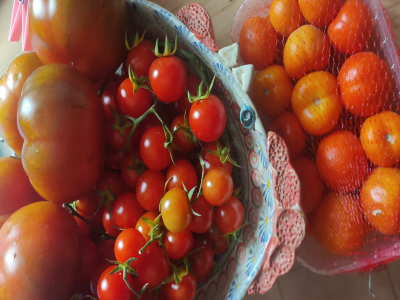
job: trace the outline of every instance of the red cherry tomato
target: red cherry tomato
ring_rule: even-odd
[[[197,291],[197,281],[195,275],[190,272],[185,276],[183,278],[179,285],[174,281],[166,284],[161,288],[162,294],[170,300],[192,300],[195,298]]]
[[[93,216],[93,215],[98,207],[100,199],[96,191],[96,190],[93,189],[90,193],[83,197],[82,197],[76,201],[75,202],[75,207],[78,213],[84,216]]]
[[[188,114],[192,105],[193,104],[189,102],[187,93],[185,91],[185,94],[175,102],[174,103],[174,108],[176,115],[181,115]],[[191,95],[197,95],[198,87],[201,83],[201,79],[195,75],[189,74],[187,78],[187,83],[186,87],[188,91],[189,91]],[[206,86],[203,87],[203,92],[206,92]]]
[[[101,98],[103,106],[107,119],[108,119],[114,116],[113,115],[110,109],[110,105],[113,110],[119,114],[121,114],[121,110],[119,106],[118,105],[117,98],[117,94],[119,86],[122,82],[120,78],[117,79],[117,80],[108,84],[101,95]]]
[[[197,233],[205,233],[211,228],[214,221],[214,207],[203,197],[205,196],[200,196],[197,201],[193,204],[192,203],[192,208],[196,213],[200,215],[200,216],[193,215],[191,223],[189,226],[189,228],[192,232]]]
[[[130,228],[135,228],[137,222],[140,218],[145,212],[145,211],[141,206],[137,200],[136,194],[130,193],[124,193],[117,199],[113,208],[113,216],[118,227],[123,229]]]
[[[178,129],[178,131],[174,134],[174,143],[178,146],[180,150],[185,152],[189,152],[196,148],[196,146],[191,140],[187,139],[183,130],[179,130],[179,125],[184,126],[184,115],[178,115],[172,122],[170,127],[170,131],[173,132]]]
[[[189,116],[189,123],[192,130],[195,136],[200,140],[204,142],[211,142],[217,140],[222,134],[225,128],[226,124],[226,113],[225,108],[222,102],[218,97],[214,95],[210,95],[207,99],[201,100],[194,103],[191,108]]]
[[[98,181],[96,185],[96,188],[101,191],[106,191],[104,190],[110,189],[114,194],[116,199],[120,197],[124,190],[124,183],[121,177],[118,173],[114,172],[103,172],[103,173]]]
[[[136,258],[137,260],[131,262],[131,266],[136,269],[140,262],[141,256],[139,253],[140,249],[146,244],[145,240],[141,233],[137,230],[133,228],[129,228],[121,232],[117,238],[115,242],[114,252],[116,257],[117,261],[124,263],[129,259]]]
[[[122,271],[109,275],[116,266],[110,266],[103,272],[99,279],[97,289],[97,293],[100,300],[131,300],[134,295],[125,282],[123,278],[123,273]],[[127,278],[128,282],[133,288],[134,281],[132,277],[128,273]]]
[[[176,101],[185,94],[185,87],[187,84],[187,72],[185,66],[179,58],[175,56],[168,56],[159,58],[154,61],[150,68],[149,75],[149,82],[152,87],[155,94],[160,101],[168,103]]]
[[[166,176],[167,180],[170,179],[167,186],[168,190],[175,188],[179,188],[183,190],[183,184],[184,184],[188,192],[198,185],[198,180],[196,172],[193,166],[189,161],[185,160],[179,160],[175,162],[175,166],[173,163],[169,168]]]
[[[99,255],[99,263],[103,263],[108,261],[106,260],[116,260],[116,257],[114,253],[115,243],[115,241],[113,240],[107,240],[98,245]]]
[[[119,131],[110,127],[115,123],[115,119],[116,118],[112,117],[108,119],[107,118],[106,125],[107,125],[105,131],[105,138],[108,145],[115,149],[119,150],[123,149],[132,129],[132,127],[125,128],[124,133],[124,137],[122,137]],[[133,136],[130,142],[132,148],[134,148],[135,142]]]
[[[215,255],[220,255],[222,254],[227,250],[228,246],[228,240],[224,236],[219,234],[215,229],[216,228],[212,228],[204,235],[208,244],[209,242],[210,244],[214,250]]]
[[[131,142],[132,148],[135,148],[139,146],[141,137],[144,133],[145,132],[152,127],[157,126],[162,126],[162,125],[159,119],[154,114],[150,114],[140,122],[140,123],[135,130],[132,136]]]
[[[245,212],[242,204],[236,197],[232,196],[225,204],[220,206],[216,208],[215,215],[215,222],[222,235],[234,232],[240,228],[243,225]]]
[[[202,156],[205,166],[205,174],[206,174],[211,170],[217,167],[222,167],[226,169],[231,175],[233,170],[233,165],[228,160],[226,163],[222,163],[220,158],[206,151],[203,151]],[[217,151],[217,146],[216,142],[210,142],[212,143],[208,143],[204,144],[204,148],[213,151]],[[199,169],[201,173],[201,166]]]
[[[205,199],[211,204],[215,206],[218,206],[223,204],[229,200],[233,192],[233,181],[230,173],[224,168],[219,167],[211,170],[207,174],[204,178],[202,188]]]
[[[99,259],[99,253],[98,249],[94,243],[90,238],[86,237],[81,239],[81,244],[82,250],[83,264],[82,271],[80,279],[81,281],[85,281],[90,279],[93,272],[98,263]]]
[[[143,40],[138,46],[134,48],[129,52],[126,61],[125,71],[128,73],[129,64],[132,67],[136,74],[139,78],[143,76],[149,76],[149,71],[152,64],[157,58],[153,51],[155,47],[151,41],[147,40]]]
[[[140,142],[140,151],[142,159],[145,164],[149,169],[159,171],[165,169],[171,162],[171,158],[168,150],[164,146],[166,139],[164,131],[161,126],[156,126],[147,130],[143,135]]]
[[[193,244],[193,250],[200,249],[189,256],[189,260],[192,271],[196,277],[197,281],[200,283],[205,281],[208,273],[209,273],[213,265],[214,257],[213,249],[209,243],[204,243],[202,238],[195,238]]]
[[[145,250],[141,257],[141,262],[137,268],[138,278],[140,284],[144,285],[148,282],[148,288],[154,287],[160,284],[162,280],[166,279],[170,273],[170,266],[166,258],[162,249],[157,247],[150,247]]]
[[[115,219],[112,212],[113,212],[114,202],[113,202],[111,206],[111,214],[106,206],[105,210],[104,208],[103,217],[103,224],[104,228],[110,235],[117,236],[119,235],[121,231],[117,228],[117,223],[116,225]]]
[[[122,112],[126,115],[134,118],[138,118],[144,114],[151,106],[153,102],[152,93],[148,90],[143,88],[139,88],[135,94],[132,81],[128,78],[123,81],[118,90],[118,96],[117,100]]]
[[[189,204],[188,196],[183,190],[176,188],[170,190],[166,193],[162,199],[161,204],[161,214],[166,228],[173,233],[177,233],[185,231],[189,226],[191,222],[192,217],[192,213]]]
[[[189,253],[193,246],[193,236],[190,230],[188,229],[184,231],[179,233],[167,232],[164,241],[165,249],[167,254],[170,259],[175,260],[179,260]]]
[[[152,221],[153,221],[160,215],[154,212],[148,212],[144,214],[138,221],[135,228],[141,233],[147,243],[150,239],[150,238],[149,234],[151,229],[150,226],[143,221],[142,218],[146,218]],[[151,244],[150,245],[150,246],[155,245],[153,246],[158,246],[158,241],[157,243],[156,241]],[[156,236],[159,234],[155,234]]]
[[[139,176],[136,170],[132,170],[128,168],[134,165],[134,161],[129,151],[126,151],[122,162],[121,169],[121,176],[126,183],[131,187],[135,189],[136,187]],[[135,148],[136,149],[132,149],[133,154],[136,158],[141,159],[140,153],[139,149]]]
[[[136,193],[139,203],[142,207],[148,211],[152,211],[157,212],[159,211],[159,205],[161,200],[164,195],[164,191],[165,179],[164,175],[158,171],[147,170],[139,177],[138,182],[136,188]]]
[[[105,270],[112,265],[110,264],[112,263],[107,262],[98,266],[94,271],[91,276],[90,281],[90,289],[91,293],[93,296],[98,298],[97,292],[97,288],[100,277]]]

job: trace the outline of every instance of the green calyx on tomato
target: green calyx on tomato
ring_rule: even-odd
[[[166,37],[164,47],[164,52],[163,54],[159,53],[159,49],[158,51],[159,46],[158,39],[156,40],[154,52],[156,56],[160,58],[163,57],[173,56],[177,51],[178,49],[178,40],[176,35],[175,40],[175,45],[173,50],[171,53],[171,44],[166,35]]]
[[[131,156],[133,159],[133,164],[126,167],[127,170],[131,170],[136,171],[137,176],[140,176],[145,170],[145,165],[143,161],[138,158],[132,153],[131,152]]]
[[[164,283],[169,283],[174,282],[178,285],[180,284],[184,276],[186,276],[189,272],[189,266],[188,264],[184,264],[184,267],[180,267],[178,268],[174,266],[173,267],[173,272],[169,277],[164,280]]]
[[[139,32],[136,32],[135,36],[131,35],[128,39],[128,34],[126,30],[125,34],[125,44],[128,51],[130,51],[140,45],[144,39],[144,38],[146,31],[146,29],[141,36],[139,36]],[[132,43],[133,41],[133,45]]]
[[[230,154],[230,144],[229,139],[226,134],[225,132],[222,136],[224,145],[222,145],[220,141],[216,139],[217,150],[210,150],[206,148],[204,148],[204,150],[213,155],[219,157],[222,163],[224,164],[228,162],[232,164],[237,167],[240,167],[232,158]]]
[[[193,204],[196,202],[197,198],[192,203],[192,198],[194,194],[195,190],[198,187],[194,187],[189,191],[188,191],[183,182],[182,180],[182,182],[183,188],[188,197],[189,205],[193,215],[200,217],[201,217],[201,215],[197,213],[193,210],[192,205]]]
[[[186,115],[186,111],[185,110],[184,117],[184,124],[182,125],[178,123],[178,128],[174,131],[172,133],[173,137],[177,132],[181,131],[183,132],[186,139],[193,143],[196,147],[200,144],[199,140],[196,137],[192,131],[189,124],[189,121]]]
[[[136,93],[139,89],[140,88],[146,89],[152,92],[153,94],[153,92],[148,81],[148,78],[144,76],[142,76],[139,78],[134,70],[130,64],[128,68],[129,78],[132,83],[133,87],[133,93],[136,94]]]
[[[154,221],[147,218],[141,217],[142,221],[146,223],[150,228],[149,234],[148,235],[151,239],[140,249],[139,254],[142,254],[149,245],[155,241],[158,241],[161,245],[163,242],[163,237],[166,233],[167,232],[164,225],[162,221],[161,214],[154,220]]]
[[[189,102],[192,103],[196,102],[197,101],[204,100],[210,97],[211,93],[215,80],[216,77],[215,74],[211,82],[211,83],[206,91],[207,92],[203,92],[203,88],[205,84],[205,83],[202,79],[202,81],[198,87],[197,92],[197,96],[193,96],[191,95],[189,90],[187,90],[188,98]]]

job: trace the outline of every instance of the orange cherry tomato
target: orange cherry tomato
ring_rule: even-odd
[[[391,100],[393,93],[390,71],[387,63],[381,59],[375,54],[371,52],[360,52],[347,59],[340,70],[338,77],[339,86],[343,104],[345,108],[353,114],[360,116],[369,116],[382,110],[387,102]]]
[[[350,195],[331,194],[326,196],[316,210],[314,218],[313,227],[314,236],[320,244],[328,253],[336,255],[346,255],[354,252],[363,244],[365,237],[366,227],[363,220],[362,211],[358,201]]]
[[[281,113],[289,106],[293,88],[292,81],[283,67],[278,65],[272,65],[257,73],[253,79],[251,89],[251,98],[257,109],[268,115],[275,115]]]
[[[323,184],[319,174],[316,165],[313,161],[306,158],[298,158],[292,161],[292,165],[298,175],[300,183],[301,191],[301,206],[305,214],[313,211],[318,205],[322,199],[323,189]]]
[[[320,28],[323,28],[327,26],[332,22],[339,12],[341,7],[341,0],[300,0],[298,1],[300,8],[301,12],[306,20],[311,24]]]
[[[300,10],[299,4],[297,0],[273,0],[270,7],[270,21],[272,25],[277,31],[280,34],[287,37],[294,31],[305,23],[304,18]]]
[[[328,187],[338,192],[345,193],[355,190],[360,187],[367,174],[368,164],[366,156],[360,142],[356,136],[347,131],[339,131],[323,139],[318,147],[316,155],[316,164],[322,180],[326,183]]]
[[[307,73],[311,71],[321,70],[327,67],[329,63],[330,53],[330,45],[327,36],[318,28],[312,25],[305,25],[294,31],[289,37],[284,48],[283,59],[285,68],[290,77],[295,79],[299,79]]]
[[[185,231],[189,226],[191,222],[192,218],[192,212],[189,204],[189,200],[187,194],[181,189],[177,188],[173,188],[166,193],[161,201],[161,214],[166,228],[173,233],[179,233]]]
[[[293,91],[291,103],[292,104],[292,108],[304,130],[309,133],[315,135],[321,135],[330,131],[336,124],[340,116],[342,108],[337,81],[335,77],[329,73],[324,71],[318,71],[306,75],[297,82]]]
[[[377,230],[383,234],[390,235],[394,235],[400,233],[400,170],[392,168],[376,168],[361,189],[360,200],[366,217],[370,224]]]
[[[294,114],[290,112],[285,112],[279,116],[274,120],[272,121],[272,125],[270,126],[270,130],[273,131],[283,138],[285,142],[289,152],[291,158],[295,158],[303,149],[305,145],[306,136],[298,120]]]
[[[371,162],[382,167],[389,167],[397,163],[400,158],[400,115],[393,112],[387,111],[374,116],[369,117],[363,124],[361,130],[360,138],[363,148]]]
[[[373,22],[372,18],[366,5],[362,1],[356,0],[348,0],[343,5],[336,17],[329,26],[327,34],[333,47],[338,51],[345,54],[351,54],[359,52],[365,49],[367,46],[368,41],[371,35],[371,31]]]
[[[255,17],[247,20],[241,30],[239,40],[240,54],[242,59],[245,64],[253,64],[256,70],[260,70],[272,64],[273,61],[277,53],[277,35],[268,18]]]

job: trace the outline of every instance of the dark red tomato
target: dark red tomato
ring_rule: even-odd
[[[137,183],[136,189],[136,193],[138,201],[141,206],[148,211],[152,211],[157,212],[159,211],[159,206],[161,199],[164,195],[164,191],[165,179],[164,175],[158,171],[147,170],[142,174],[140,176]]]
[[[123,193],[117,200],[114,206],[113,211],[113,215],[115,220],[118,227],[123,229],[130,228],[135,228],[137,222],[140,218],[145,212],[145,211],[138,202],[135,194],[131,193]]]
[[[107,240],[98,245],[99,255],[99,263],[103,263],[107,261],[108,260],[116,260],[116,257],[114,251],[115,245],[115,241],[113,240]]]
[[[230,174],[232,174],[233,168],[233,166],[231,162],[222,163],[220,157],[213,155],[206,151],[203,151],[202,156],[205,166],[205,174],[206,174],[211,170],[217,167],[222,167],[226,169]],[[216,142],[213,142],[209,143],[205,143],[204,148],[209,150],[216,151],[217,151],[217,146]],[[198,170],[202,171],[201,166]]]
[[[191,108],[189,116],[189,123],[192,130],[195,136],[200,140],[204,142],[211,142],[217,140],[221,136],[225,129],[226,123],[226,113],[225,108],[222,102],[218,97],[214,95],[210,95],[207,99],[201,100],[194,103]]]
[[[228,246],[228,240],[222,235],[220,235],[213,227],[204,235],[208,244],[209,242],[210,244],[214,250],[215,255],[220,255],[224,253],[227,250]]]
[[[185,160],[179,160],[175,161],[175,165],[173,164],[169,167],[166,176],[167,180],[170,179],[167,186],[167,189],[170,190],[174,188],[179,188],[184,190],[183,183],[189,193],[194,187],[198,186],[198,180],[196,172],[193,166],[189,161]]]
[[[134,118],[138,118],[144,114],[151,106],[153,102],[152,93],[148,90],[143,88],[139,88],[135,94],[133,85],[130,79],[128,78],[123,81],[118,90],[118,102],[119,106],[124,114]]]
[[[203,238],[195,238],[193,244],[193,250],[200,249],[189,256],[190,265],[193,272],[196,278],[199,283],[204,282],[213,265],[214,257],[214,253],[212,248],[209,243],[203,243]],[[204,246],[203,250],[201,248]]]
[[[107,119],[108,119],[114,116],[113,115],[110,109],[110,105],[111,106],[113,110],[119,114],[123,113],[122,112],[119,106],[117,101],[118,93],[118,88],[122,81],[122,78],[118,78],[116,81],[112,82],[109,83],[104,90],[101,95],[101,98],[105,114]]]
[[[166,279],[170,273],[170,265],[167,260],[162,249],[157,247],[151,247],[147,248],[141,256],[141,261],[136,270],[139,276],[138,278],[139,282],[142,286],[148,283],[148,288],[154,287],[160,284],[162,280]]]
[[[110,127],[115,123],[115,119],[116,118],[112,117],[106,120],[105,138],[107,143],[107,144],[113,148],[116,149],[120,150],[124,148],[126,141],[129,137],[132,127],[125,128],[124,131],[124,137],[122,137],[119,131]],[[131,143],[132,148],[134,145],[134,140],[132,136]]]
[[[147,130],[143,135],[140,142],[140,152],[143,161],[148,168],[152,170],[160,171],[166,168],[171,162],[171,158],[168,149],[163,146],[166,141],[165,133],[161,126],[156,126]]]
[[[147,40],[143,40],[140,44],[129,52],[126,60],[125,69],[128,74],[129,72],[129,65],[132,67],[138,77],[146,76],[147,78],[149,75],[149,71],[152,64],[157,58],[153,51],[155,45],[151,41]]]
[[[83,216],[87,216],[92,217],[99,205],[100,198],[99,197],[96,191],[94,189],[91,191],[85,196],[75,201],[75,207],[78,213],[82,215]]]
[[[173,233],[168,231],[165,237],[164,242],[165,249],[167,254],[170,259],[175,260],[179,260],[189,253],[193,246],[193,236],[190,230],[188,229],[184,231],[179,233]]]
[[[205,233],[211,228],[214,221],[214,207],[203,197],[205,196],[200,196],[197,201],[193,204],[192,203],[192,208],[196,213],[200,215],[200,216],[193,215],[191,223],[189,226],[189,228],[192,232],[197,233]]]
[[[215,222],[222,235],[234,232],[240,228],[243,225],[245,212],[242,204],[236,197],[232,196],[225,204],[220,206],[216,208],[215,215]]]
[[[176,101],[173,105],[174,105],[175,115],[184,115],[185,113],[188,115],[190,111],[192,105],[189,101],[187,93],[185,91],[185,94]],[[190,94],[194,96],[197,95],[199,85],[201,84],[201,79],[197,76],[190,74],[189,74],[187,78],[187,83],[186,88],[190,93]],[[206,92],[206,87],[204,84],[203,91],[204,92]]]
[[[205,199],[211,204],[215,206],[218,206],[223,204],[229,200],[233,192],[233,182],[231,174],[224,168],[219,167],[215,168],[208,172],[204,178],[202,188]]]
[[[79,218],[75,216],[76,217],[74,217],[80,229],[82,236],[89,236],[91,231],[90,226],[85,222]],[[89,218],[90,220],[90,217]]]
[[[135,189],[138,181],[139,177],[136,170],[128,169],[134,165],[134,161],[132,156],[129,151],[126,151],[122,162],[121,169],[121,176],[126,183],[131,187]],[[137,149],[132,149],[133,154],[136,158],[141,159],[140,153],[139,149],[135,148]]]
[[[154,212],[147,212],[139,219],[135,227],[142,235],[147,243],[150,239],[150,238],[149,234],[151,229],[150,226],[143,221],[142,218],[146,218],[152,221],[153,221],[157,218],[159,214]],[[154,242],[150,245],[158,246],[158,242]],[[159,234],[155,234],[156,236]]]
[[[22,157],[24,169],[36,191],[46,200],[58,203],[70,203],[90,192],[100,176],[104,166],[104,114],[100,99],[94,86],[86,76],[70,66],[55,64],[43,66],[35,71],[25,82],[18,108],[18,124],[21,135],[24,139]],[[53,101],[56,94],[58,101]]]
[[[114,201],[111,206],[111,214],[107,208],[104,209],[103,216],[103,226],[106,231],[111,235],[115,236],[115,237],[119,235],[121,231],[117,228],[117,226],[113,213]]]
[[[162,57],[155,60],[151,66],[149,72],[149,81],[157,98],[161,101],[167,103],[174,102],[184,95],[187,82],[187,71],[185,66],[179,58],[175,56],[170,56],[166,57]]]
[[[80,280],[83,281],[89,280],[94,270],[98,263],[99,259],[99,253],[98,249],[94,243],[90,238],[86,237],[84,237],[81,241],[82,253],[83,265]]]
[[[76,288],[82,269],[81,235],[79,228],[72,215],[59,205],[51,202],[41,201],[24,207],[15,212],[4,224],[0,231],[0,268],[1,272],[0,289],[0,299],[25,299],[29,300],[40,299],[46,300],[59,299],[70,299]]]
[[[195,275],[190,272],[185,276],[183,278],[179,285],[174,281],[166,284],[161,288],[162,294],[170,300],[192,300],[195,298],[197,291],[197,281]]]
[[[124,190],[124,183],[121,177],[118,173],[114,172],[103,172],[103,173],[98,181],[96,185],[96,188],[101,191],[105,191],[105,190],[109,189],[114,193],[115,199],[119,198],[122,194]]]
[[[92,274],[90,280],[90,291],[93,296],[98,298],[97,291],[97,287],[99,279],[102,274],[108,267],[112,266],[112,264],[108,262],[104,263],[103,263],[96,268]]]
[[[125,282],[123,278],[123,271],[118,272],[111,275],[109,275],[116,266],[110,266],[103,272],[99,279],[97,287],[97,293],[100,300],[132,300],[134,295]],[[127,278],[128,282],[132,288],[134,285],[134,279],[128,273]]]
[[[191,140],[187,139],[185,135],[183,130],[178,130],[174,135],[174,143],[178,146],[180,150],[185,152],[189,152],[196,148],[196,146]],[[179,125],[184,126],[184,115],[178,115],[172,122],[170,127],[170,131],[173,132],[179,129]]]
[[[141,256],[139,253],[139,251],[146,243],[144,238],[141,233],[137,230],[133,228],[129,228],[121,232],[116,241],[114,251],[117,261],[124,263],[129,259],[136,258],[137,260],[131,262],[131,266],[136,269],[140,261],[139,261]]]
[[[113,148],[108,146],[106,150],[106,162],[111,168],[116,170],[121,169],[124,156],[124,151],[120,150],[113,149]]]
[[[144,133],[145,132],[152,127],[157,126],[162,126],[162,125],[159,119],[154,114],[150,114],[140,122],[140,123],[135,130],[132,136],[131,143],[132,147],[135,148],[139,146],[141,137]]]

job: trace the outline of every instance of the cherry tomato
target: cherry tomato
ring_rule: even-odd
[[[135,228],[137,222],[140,218],[145,212],[145,211],[141,206],[137,200],[136,194],[130,193],[123,193],[117,200],[114,206],[113,211],[113,215],[116,223],[118,227],[123,229],[130,228]]]
[[[183,96],[173,103],[176,116],[177,115],[181,115],[188,114],[190,111],[192,105],[189,101],[187,93],[185,92]],[[192,95],[197,95],[198,89],[201,83],[201,79],[197,76],[190,74],[189,74],[187,78],[187,83],[186,88],[190,93]],[[206,87],[204,84],[203,90],[204,94],[206,91]]]
[[[309,133],[315,135],[323,135],[330,131],[336,125],[341,113],[342,107],[336,78],[328,72],[322,71],[317,71],[306,75],[297,82],[293,91],[291,103],[292,104],[292,108],[304,130]]]
[[[152,93],[148,90],[140,87],[135,94],[133,85],[130,79],[128,78],[123,81],[118,90],[118,102],[119,106],[124,114],[134,118],[138,118],[144,114],[151,106],[153,102]]]
[[[322,140],[318,147],[316,155],[316,163],[321,179],[326,183],[329,188],[342,193],[346,193],[354,190],[360,187],[363,181],[367,175],[368,167],[367,159],[360,142],[356,136],[347,131],[340,131],[327,137]]]
[[[197,281],[195,275],[190,272],[183,277],[179,285],[175,281],[165,284],[161,289],[162,293],[170,300],[192,300],[195,298],[197,291]]]
[[[124,156],[124,151],[120,150],[113,149],[112,147],[108,146],[107,147],[106,152],[106,156],[105,158],[106,162],[112,169],[117,170],[121,169]]]
[[[293,88],[292,81],[283,67],[278,65],[272,65],[258,72],[255,76],[252,81],[250,96],[252,101],[257,108],[267,115],[275,115],[282,112],[289,107]]]
[[[139,177],[138,182],[136,188],[136,193],[138,201],[141,206],[148,211],[152,211],[157,212],[159,211],[159,205],[161,200],[164,195],[164,186],[166,181],[164,176],[161,172],[157,171],[147,170]]]
[[[193,133],[200,140],[204,142],[211,142],[217,140],[221,136],[225,129],[226,123],[226,113],[225,108],[221,100],[216,96],[211,94],[209,97],[203,100],[197,101],[192,105],[189,116],[189,123]]]
[[[187,194],[182,190],[177,188],[173,188],[167,192],[164,196],[161,201],[161,214],[166,228],[170,231],[174,233],[179,233],[185,231],[189,226],[191,222],[192,218],[192,213],[190,208]]]
[[[218,206],[223,204],[229,200],[233,192],[233,181],[230,173],[224,168],[219,167],[215,168],[208,172],[204,178],[202,188],[205,199],[211,204],[215,206]]]
[[[200,196],[197,201],[193,204],[192,203],[192,208],[196,213],[200,215],[200,216],[193,215],[192,220],[189,226],[189,228],[192,232],[197,233],[205,233],[211,228],[214,221],[214,207],[203,197],[205,196]]]
[[[231,175],[233,170],[233,165],[228,160],[226,163],[222,163],[220,158],[210,153],[205,150],[202,154],[202,158],[204,162],[205,166],[205,174],[206,174],[211,170],[218,167],[222,167],[226,169]],[[217,151],[217,146],[216,142],[210,142],[212,143],[207,143],[203,145],[205,149],[207,149],[213,151]],[[201,167],[199,167],[200,175],[201,173]]]
[[[16,152],[19,157],[21,154],[23,144],[23,140],[19,132],[17,122],[17,110],[22,88],[27,78],[37,69],[44,64],[39,59],[36,54],[31,52],[22,54],[12,61],[6,75],[0,79],[0,135],[4,140],[6,144]]]
[[[136,164],[135,163],[132,156],[129,151],[126,151],[124,155],[124,156],[121,167],[121,176],[124,181],[131,187],[135,189],[136,189],[137,182],[139,177],[136,170],[129,169]],[[137,148],[133,149],[132,150],[133,154],[136,158],[141,159],[140,152],[141,151]]]
[[[136,270],[139,276],[138,279],[140,284],[144,285],[148,282],[148,288],[152,288],[160,284],[162,280],[166,279],[170,273],[170,266],[168,261],[164,254],[163,249],[156,247],[150,247],[143,252],[141,256],[141,262],[138,266]]]
[[[328,27],[328,36],[333,47],[338,51],[345,54],[351,54],[359,52],[365,49],[370,38],[373,24],[373,21],[368,8],[362,1],[354,0],[347,0],[343,5],[336,17]]]
[[[243,225],[245,212],[242,204],[236,197],[232,196],[225,204],[217,207],[215,211],[215,222],[219,230],[220,230],[221,234],[225,234],[232,233],[236,231]]]
[[[150,226],[143,221],[142,218],[146,218],[152,221],[153,221],[160,215],[154,212],[147,212],[139,219],[135,227],[142,235],[144,237],[146,244],[150,239],[150,238],[149,234],[151,229]],[[154,242],[151,244],[154,244],[156,247],[158,244],[158,242]]]
[[[131,142],[132,148],[134,148],[139,147],[140,141],[141,138],[144,133],[145,132],[152,127],[157,126],[162,126],[162,125],[159,119],[154,114],[150,114],[140,122],[140,123],[135,130],[132,136]]]
[[[179,260],[189,253],[192,248],[193,244],[193,236],[190,230],[186,229],[185,231],[178,233],[173,233],[168,231],[165,237],[164,242],[165,249],[167,254],[170,259],[175,260]]]
[[[367,219],[372,226],[382,234],[391,235],[397,235],[400,231],[400,190],[399,186],[400,178],[400,170],[392,168],[377,168],[372,173],[361,189],[361,194],[360,201]]]
[[[155,95],[160,101],[168,103],[176,101],[183,96],[185,92],[185,88],[187,84],[187,72],[184,64],[178,57],[174,56],[169,56],[156,59],[152,64],[149,71],[149,80],[150,84],[153,89]]]
[[[246,21],[241,30],[239,38],[240,56],[245,64],[253,64],[256,70],[261,70],[271,65],[277,53],[277,34],[270,22],[269,16],[265,18],[257,17],[253,17]]]
[[[190,152],[196,148],[196,146],[193,141],[189,140],[185,135],[185,133],[183,129],[179,130],[178,129],[180,124],[182,128],[185,125],[184,120],[184,115],[178,115],[172,122],[170,127],[170,131],[173,132],[176,130],[178,130],[175,134],[174,135],[174,142],[179,148],[179,150],[186,152]]]
[[[151,41],[144,39],[139,45],[131,50],[128,54],[126,61],[125,69],[128,74],[129,72],[128,68],[131,66],[139,78],[143,76],[148,77],[150,68],[152,64],[157,58],[153,51],[155,45]]]
[[[301,13],[299,4],[297,0],[273,0],[270,7],[270,21],[272,25],[277,31],[280,34],[288,38],[290,34],[304,24],[305,22],[304,18]]]
[[[118,199],[122,194],[124,190],[124,183],[121,177],[118,173],[114,172],[103,172],[101,176],[96,184],[96,188],[101,191],[106,191],[107,189],[111,190],[114,194],[115,198],[113,199]]]
[[[136,258],[137,260],[131,262],[131,266],[135,269],[139,264],[141,259],[141,255],[139,253],[140,249],[146,244],[145,240],[141,233],[137,230],[133,228],[128,228],[121,232],[117,238],[115,245],[114,251],[117,261],[124,263],[129,259]]]
[[[121,84],[121,79],[119,79],[114,82],[110,82],[106,87],[102,93],[101,98],[105,114],[107,119],[114,117],[110,109],[110,105],[113,110],[119,114],[123,113],[122,112],[117,102],[118,92],[119,85]]]
[[[174,188],[179,188],[183,190],[183,185],[185,186],[188,192],[198,185],[198,180],[196,172],[193,166],[189,161],[185,160],[178,160],[169,167],[167,172],[166,179],[170,179],[167,186],[167,189],[170,190]]]
[[[109,275],[113,270],[116,266],[110,266],[103,272],[99,279],[97,289],[97,293],[100,300],[131,300],[134,295],[125,282],[123,278],[123,270],[116,273]],[[130,286],[134,288],[134,280],[129,273],[127,275],[127,280]]]
[[[312,25],[303,25],[292,33],[289,37],[285,45],[283,56],[284,65],[288,75],[294,79],[299,79],[309,72],[325,69],[329,65],[330,51],[330,45],[327,37],[323,31]]]
[[[113,240],[107,240],[98,245],[99,255],[99,261],[100,263],[104,263],[108,261],[106,260],[116,260],[116,257],[114,251],[115,245],[115,241]]]
[[[108,267],[112,266],[112,264],[108,262],[107,262],[97,266],[97,267],[92,274],[90,280],[90,291],[93,296],[98,298],[97,291],[97,287],[99,279],[102,274]]]
[[[323,184],[317,169],[315,162],[306,158],[298,158],[292,161],[292,165],[296,172],[299,178],[301,191],[301,206],[305,214],[313,211],[318,205],[322,199],[323,189],[324,189]]]
[[[79,228],[72,215],[59,205],[51,202],[43,201],[30,204],[18,210],[5,222],[0,231],[0,268],[1,272],[0,289],[0,299],[70,299],[76,288],[82,269],[81,237]]]
[[[99,259],[99,253],[98,249],[94,243],[90,238],[86,237],[81,239],[81,243],[82,249],[83,265],[82,272],[80,278],[81,281],[84,281],[89,280],[94,270],[98,263]]]
[[[270,130],[278,134],[284,140],[289,152],[291,158],[298,156],[303,149],[305,145],[306,140],[306,136],[298,120],[295,115],[291,112],[285,112],[277,117],[272,123]]]
[[[118,229],[117,226],[114,216],[113,211],[114,205],[114,201],[111,206],[111,214],[108,209],[109,208],[105,208],[103,212],[103,224],[104,228],[110,235],[117,236],[120,234],[121,230]]]
[[[99,205],[100,199],[96,191],[94,189],[91,191],[85,196],[75,201],[75,207],[78,213],[84,216],[87,216],[92,217]]]
[[[222,235],[219,234],[216,229],[212,227],[209,231],[206,232],[204,236],[205,236],[207,243],[208,243],[213,247],[215,256],[216,255],[220,255],[224,253],[227,249],[229,245],[228,244],[228,239]]]
[[[143,161],[148,168],[156,171],[160,171],[166,168],[171,162],[171,158],[168,149],[163,146],[166,141],[165,133],[161,126],[155,126],[147,130],[143,135],[140,142],[140,153]]]
[[[111,126],[115,123],[115,119],[116,118],[112,117],[106,120],[105,138],[107,143],[107,144],[113,148],[119,150],[123,149],[129,136],[132,129],[132,127],[128,127],[124,129],[124,136],[121,136],[121,133],[116,129],[111,128]],[[135,145],[135,141],[133,137],[130,141],[131,146],[133,149]]]
[[[363,244],[365,236],[366,228],[363,219],[361,208],[358,201],[350,195],[328,194],[330,195],[325,196],[321,203],[316,210],[314,220],[314,234],[317,240],[326,251],[335,255],[346,255],[355,252]]]
[[[338,79],[343,106],[353,114],[360,116],[369,116],[378,112],[383,109],[386,103],[391,100],[393,94],[392,79],[387,63],[381,59],[375,54],[371,52],[360,52],[347,59],[340,70]]]
[[[397,113],[386,111],[370,117],[363,123],[361,130],[360,138],[362,146],[370,161],[379,166],[384,167],[389,167],[397,163],[400,158],[400,117]]]
[[[50,3],[44,0],[35,0],[29,7],[29,28],[31,44],[39,58],[46,64],[61,63],[71,65],[90,77],[94,83],[109,78],[118,68],[127,55],[127,50],[125,44],[125,35],[128,25],[128,14],[124,0],[119,0],[98,5],[98,1],[59,0]]]
[[[24,168],[34,188],[44,199],[58,203],[65,203],[72,202],[86,194],[92,189],[99,177],[104,165],[104,144],[103,136],[104,112],[98,95],[93,85],[86,76],[70,66],[54,64],[44,66],[34,72],[25,82],[18,109],[18,124],[21,135],[24,139],[22,158]],[[58,101],[52,101],[56,94]]]
[[[332,22],[339,12],[341,6],[342,0],[299,0],[298,3],[300,7],[301,12],[305,19],[311,24],[320,28],[326,27]]]
[[[200,249],[189,256],[189,260],[192,271],[196,277],[197,281],[200,283],[205,281],[208,273],[209,273],[213,265],[214,257],[213,249],[209,243],[204,243],[202,238],[195,238],[193,242],[193,250]]]

